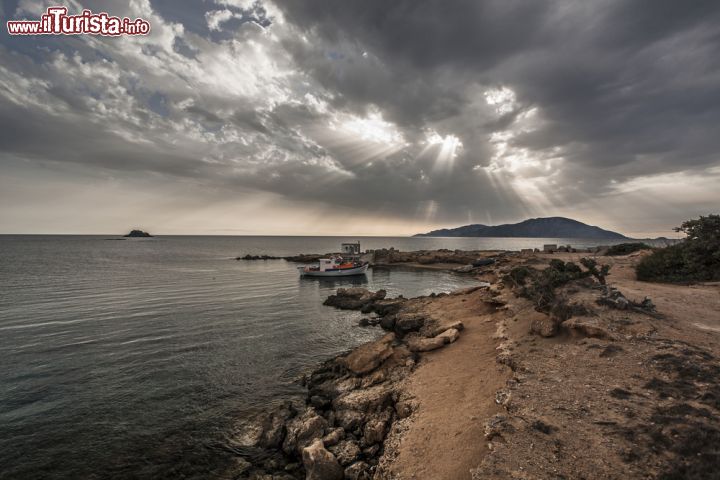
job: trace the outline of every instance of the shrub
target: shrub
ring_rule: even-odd
[[[514,287],[521,287],[518,294],[533,301],[538,311],[548,313],[557,308],[561,300],[556,297],[555,289],[572,281],[594,276],[600,281],[604,282],[604,276],[609,272],[609,266],[604,265],[599,268],[594,261],[584,258],[580,261],[589,270],[582,270],[577,264],[556,259],[551,260],[549,266],[543,270],[538,270],[523,266],[513,268],[503,280]]]
[[[686,233],[686,239],[681,243],[664,248],[655,250],[652,254],[643,258],[636,267],[637,280],[667,282],[708,281],[720,280],[720,215],[710,215],[694,220],[688,220],[674,230]]]
[[[603,265],[598,268],[598,264],[594,259],[586,258],[581,258],[579,262],[588,269],[588,273],[595,277],[598,282],[602,285],[606,285],[606,281],[605,277],[609,274],[610,266],[608,265]]]
[[[653,248],[648,245],[640,242],[633,243],[623,243],[611,246],[607,249],[606,255],[611,256],[626,255],[640,250],[651,249]]]

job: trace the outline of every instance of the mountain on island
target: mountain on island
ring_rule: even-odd
[[[586,224],[572,219],[561,217],[532,218],[515,224],[505,224],[494,226],[479,224],[468,225],[455,228],[435,230],[427,233],[413,235],[417,237],[524,237],[547,238],[573,238],[596,239],[614,239],[621,240],[629,238],[619,233]]]
[[[152,235],[144,231],[135,229],[136,230],[132,230],[129,234],[123,236],[126,237],[138,237],[143,238],[152,237]]]

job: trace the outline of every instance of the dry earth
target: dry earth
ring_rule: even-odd
[[[441,297],[425,303],[426,314],[447,323],[461,319],[466,328],[457,342],[441,350],[424,354],[417,369],[406,380],[404,390],[418,405],[411,417],[396,422],[386,444],[386,452],[375,478],[434,480],[476,479],[719,478],[720,456],[720,294],[720,285],[677,286],[639,282],[634,279],[634,257],[597,257],[598,262],[613,265],[608,282],[634,301],[649,296],[657,307],[655,315],[597,305],[598,290],[573,286],[563,289],[569,300],[586,306],[589,313],[566,321],[557,336],[544,338],[530,332],[532,320],[540,315],[528,300],[518,297],[498,283],[489,288],[498,301],[507,302],[503,308],[488,302],[487,292]],[[580,254],[535,255],[515,258],[511,262],[543,266],[553,258],[578,261]],[[510,268],[506,265],[487,270],[482,279],[496,279]]]

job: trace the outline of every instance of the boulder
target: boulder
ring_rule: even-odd
[[[418,407],[417,402],[411,399],[405,399],[397,402],[395,406],[395,410],[397,417],[402,418],[406,418],[410,416]]]
[[[379,290],[376,292],[372,292],[364,288],[357,287],[351,288],[339,288],[335,295],[331,295],[325,300],[324,305],[332,306],[340,309],[355,310],[360,310],[368,304],[385,298],[386,294],[386,290]]]
[[[593,319],[573,318],[563,323],[563,328],[571,332],[580,334],[581,336],[595,338],[610,340],[615,340],[616,336],[604,327],[600,325]]]
[[[351,464],[357,459],[361,452],[359,446],[353,440],[342,440],[337,445],[330,447],[330,450],[335,456],[340,465],[345,466]]]
[[[313,408],[309,408],[302,416],[294,418],[287,423],[287,433],[281,449],[287,454],[291,455],[295,452],[300,453],[302,449],[317,439],[322,438],[328,425],[327,421],[316,413]]]
[[[268,449],[273,449],[278,448],[282,445],[286,432],[286,423],[292,416],[294,412],[289,406],[285,406],[265,417],[262,423],[263,430],[258,442],[260,447]]]
[[[382,384],[361,390],[354,390],[336,398],[333,402],[333,406],[338,413],[344,410],[353,410],[358,412],[367,413],[378,411],[389,405],[392,399],[392,390]]]
[[[438,338],[442,338],[446,344],[452,343],[458,339],[460,335],[459,331],[454,328],[450,328],[435,337]]]
[[[364,445],[372,445],[383,441],[387,432],[387,416],[383,415],[369,420],[364,427],[363,441]]]
[[[254,420],[244,421],[238,425],[237,430],[238,432],[231,441],[236,445],[242,447],[258,447],[263,434],[263,419],[252,419]]]
[[[385,330],[394,330],[396,319],[395,315],[393,314],[388,314],[383,317],[380,321],[380,326]]]
[[[436,336],[437,337],[427,338],[415,337],[408,341],[408,347],[411,352],[425,352],[435,350],[441,348],[446,345],[446,339]]]
[[[335,411],[335,423],[341,427],[346,431],[351,432],[358,430],[361,426],[365,418],[364,414],[358,411],[345,409],[345,410]]]
[[[377,341],[364,344],[354,350],[348,355],[340,360],[343,365],[356,375],[364,375],[374,370],[382,364],[393,352],[392,344],[395,339],[394,333],[389,333]]]
[[[302,449],[302,458],[306,473],[306,480],[343,480],[344,476],[344,471],[333,454],[326,450],[322,440],[317,440],[309,446]]]
[[[316,382],[311,379],[307,384],[309,397],[317,396],[326,399],[332,399],[344,393],[354,390],[359,384],[359,379],[355,377],[350,377],[343,380],[337,380],[337,377],[332,377],[321,382],[322,383]]]
[[[407,300],[401,297],[391,299],[385,299],[372,302],[372,311],[376,312],[379,316],[385,316],[393,314],[396,314]]]
[[[311,406],[317,409],[324,409],[330,405],[330,401],[327,397],[319,395],[311,395],[309,401]]]
[[[420,329],[425,323],[425,317],[421,315],[415,314],[400,314],[396,315],[394,329],[398,332],[402,334],[408,333],[412,331],[416,331]]]
[[[539,335],[543,337],[551,337],[557,334],[559,323],[553,318],[540,312],[533,312],[530,320],[531,324],[531,332]]]
[[[434,337],[440,334],[449,329],[454,329],[460,331],[464,330],[464,324],[460,320],[447,323],[436,325],[431,325],[427,327],[427,332],[423,328],[423,333],[428,337]]]
[[[345,432],[343,428],[339,427],[330,432],[323,438],[323,442],[326,447],[329,447],[337,444],[345,437]]]

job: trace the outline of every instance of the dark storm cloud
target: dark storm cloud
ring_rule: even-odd
[[[618,167],[630,174],[651,173],[716,163],[719,139],[712,133],[720,117],[720,36],[716,27],[720,22],[720,9],[716,2],[635,1],[595,2],[454,1],[340,2],[313,0],[287,3],[288,18],[324,39],[323,49],[345,42],[357,43],[379,58],[379,81],[359,84],[353,76],[332,75],[315,65],[313,71],[323,83],[358,101],[392,105],[395,119],[438,119],[437,114],[452,117],[462,107],[464,86],[474,81],[487,85],[502,84],[514,89],[521,102],[540,108],[546,121],[541,130],[518,136],[517,145],[540,150],[559,146],[568,147],[571,161],[593,166]],[[640,162],[642,173],[632,166],[639,156],[652,156],[653,160]],[[449,85],[456,91],[451,101],[444,95]],[[492,125],[486,125],[475,132],[483,136]],[[443,85],[439,71],[450,77]]]
[[[276,193],[293,200],[310,200],[447,223],[493,218],[511,220],[534,213],[539,199],[553,207],[613,194],[627,181],[667,173],[716,171],[720,138],[713,132],[720,121],[720,6],[710,1],[623,0],[530,2],[525,0],[401,0],[254,2],[247,0],[219,0],[180,5],[177,1],[140,1],[112,6],[116,14],[149,17],[154,29],[149,38],[127,39],[0,37],[0,151],[22,158],[72,163],[120,171],[146,171],[189,179],[232,192],[235,187],[250,187]],[[22,19],[41,8],[34,2],[20,2],[5,9]],[[103,2],[82,2],[97,11],[107,8]],[[529,185],[542,193],[531,199],[523,189]],[[451,143],[458,146],[451,155],[441,153]]]

